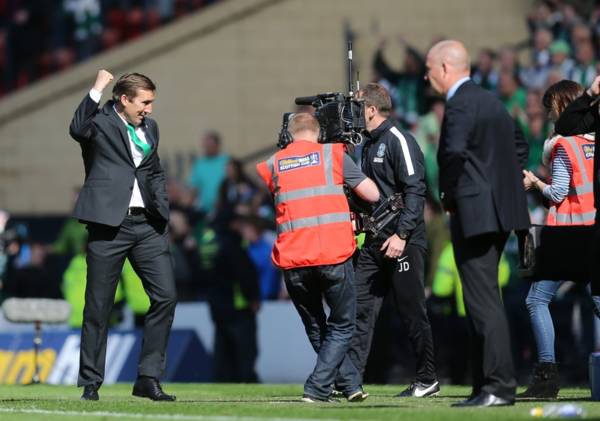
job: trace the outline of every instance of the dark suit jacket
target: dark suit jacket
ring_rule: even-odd
[[[152,145],[152,149],[136,169],[133,161],[127,131],[123,122],[113,109],[113,101],[109,101],[101,108],[87,94],[75,112],[69,131],[70,135],[80,144],[85,168],[85,182],[74,209],[74,217],[85,222],[93,222],[118,227],[126,216],[136,176],[146,208],[152,216],[167,222],[169,217],[169,208],[166,190],[166,180],[157,152],[159,137],[158,127],[155,121],[149,118],[144,120],[146,138]]]
[[[442,126],[438,153],[440,194],[446,208],[454,210],[464,236],[469,237],[492,232],[506,232],[525,229],[530,225],[523,182],[522,170],[527,160],[528,146],[513,120],[497,98],[470,80],[461,85],[453,97],[447,102]]]

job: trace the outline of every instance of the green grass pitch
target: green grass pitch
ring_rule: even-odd
[[[311,404],[299,402],[302,392],[302,385],[280,385],[164,384],[165,392],[177,394],[177,403],[158,403],[130,396],[132,384],[119,384],[100,388],[100,402],[83,402],[79,400],[81,390],[75,387],[42,385],[26,386],[0,386],[0,421],[25,420],[61,421],[78,420],[141,420],[223,421],[290,420],[421,420],[460,421],[483,420],[488,421],[504,419],[510,420],[533,419],[529,414],[530,408],[547,405],[551,402],[518,402],[514,407],[496,408],[475,408],[469,409],[451,408],[450,404],[464,398],[470,391],[468,387],[444,386],[439,397],[423,399],[400,399],[392,397],[401,390],[402,386],[382,386],[370,385],[365,388],[371,396],[362,403]],[[589,401],[589,389],[562,389],[558,403],[571,402],[582,406],[587,413],[585,419],[600,419],[600,402]]]

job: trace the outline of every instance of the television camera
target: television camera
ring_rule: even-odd
[[[339,142],[358,145],[362,142],[363,132],[366,127],[364,101],[356,97],[353,87],[352,62],[352,42],[348,41],[348,72],[349,90],[348,94],[337,92],[330,92],[304,97],[297,97],[294,102],[298,105],[309,105],[315,107],[315,115],[321,128],[319,139],[319,143],[330,143]],[[294,113],[287,112],[283,116],[283,123],[279,134],[277,146],[282,149],[293,141],[288,130],[288,124]],[[359,84],[357,80],[356,91],[359,91]]]

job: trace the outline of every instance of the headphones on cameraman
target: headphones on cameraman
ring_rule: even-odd
[[[293,137],[288,128],[289,124],[294,118],[297,113],[293,113],[289,112],[283,114],[283,120],[281,129],[278,138],[278,142],[277,144],[278,148],[283,149],[293,142]],[[313,115],[319,123],[319,128],[318,143],[325,143],[326,138],[326,134],[325,129],[323,124],[319,121],[318,114]]]
[[[278,136],[277,148],[283,149],[293,141],[292,135],[288,130],[289,121],[294,117],[295,113],[283,113],[283,119],[282,126]]]

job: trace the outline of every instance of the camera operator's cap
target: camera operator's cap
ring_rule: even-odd
[[[559,53],[563,53],[564,54],[569,55],[571,51],[571,49],[569,45],[566,41],[562,40],[559,40],[555,41],[550,45],[549,50],[551,54]]]

